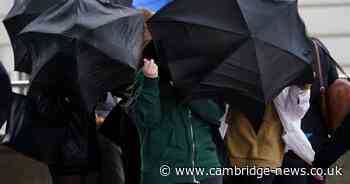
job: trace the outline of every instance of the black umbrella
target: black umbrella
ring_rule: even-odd
[[[244,96],[266,104],[286,86],[296,81],[300,76],[310,65],[310,46],[305,31],[305,27],[299,16],[296,1],[251,0],[223,0],[219,1],[203,0],[177,0],[162,9],[149,20],[150,29],[162,62],[166,62],[175,85],[194,96],[222,96],[228,98]]]
[[[33,64],[33,70],[38,71],[33,73],[33,77],[40,81],[44,78],[36,76],[51,59],[62,53],[68,53],[67,56],[72,56],[76,63],[72,70],[75,69],[76,79],[79,83],[82,96],[86,103],[88,109],[91,113],[95,105],[97,98],[110,90],[132,82],[134,74],[139,62],[142,49],[143,35],[143,24],[144,20],[143,15],[140,11],[122,6],[114,3],[104,3],[94,0],[67,0],[66,2],[60,3],[45,12],[23,30],[20,36],[29,48],[34,48],[29,53],[39,53],[35,55],[40,59],[39,64]]]
[[[24,27],[46,10],[55,5],[57,3],[65,0],[15,0],[12,8],[3,21],[9,35],[14,52],[15,58],[15,69],[19,71],[30,73],[31,71],[31,61],[26,61],[31,58],[28,55],[27,49],[21,40],[17,39],[18,35]]]
[[[0,60],[0,98],[1,96],[0,105],[0,128],[7,119],[9,113],[11,101],[11,85],[9,77]]]
[[[28,36],[26,35],[20,38],[26,46],[33,62],[31,64],[31,72],[30,79],[31,81],[28,93],[29,95],[33,96],[40,94],[44,90],[47,94],[51,91],[55,92],[59,91],[66,92],[78,91],[77,81],[76,62],[75,58],[72,54],[72,52],[70,44],[74,43],[70,39],[60,38],[58,36],[41,34],[34,34]]]

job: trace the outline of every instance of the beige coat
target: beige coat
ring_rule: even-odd
[[[281,166],[282,164],[284,152],[284,144],[282,138],[282,125],[276,112],[273,106],[269,105],[266,109],[262,124],[257,135],[251,124],[244,114],[239,112],[234,111],[230,111],[226,120],[228,127],[226,139],[228,145],[230,161],[232,166],[243,167],[261,167],[276,168]]]

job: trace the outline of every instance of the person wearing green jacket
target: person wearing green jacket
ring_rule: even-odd
[[[216,127],[220,126],[220,119],[224,114],[224,108],[212,100],[208,99],[204,99],[194,100],[187,104],[178,102],[176,89],[171,86],[170,81],[165,82],[158,79],[158,67],[153,60],[145,60],[143,68],[135,84],[134,101],[132,106],[135,116],[135,123],[139,133],[141,145],[141,184],[167,184],[190,183],[213,184],[222,184],[222,176],[214,176],[214,169],[221,167],[216,149],[216,145],[213,140],[212,133],[212,126]],[[192,169],[194,168],[203,169],[203,173],[176,173],[183,168]]]

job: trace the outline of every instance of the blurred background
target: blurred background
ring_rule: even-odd
[[[310,34],[319,38],[324,42],[331,52],[334,58],[345,68],[348,73],[350,73],[350,0],[299,0],[300,4],[300,12],[306,24]],[[0,60],[6,67],[9,72],[12,82],[14,91],[18,93],[25,93],[28,82],[26,74],[19,73],[13,71],[13,55],[12,50],[7,33],[1,22],[0,27]],[[350,153],[338,161],[337,165],[344,168],[344,176],[333,177],[329,177],[328,184],[346,184],[350,182]],[[2,20],[11,7],[13,2],[12,0],[0,0],[0,20]]]

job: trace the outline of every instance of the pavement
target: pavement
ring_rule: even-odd
[[[337,166],[340,168],[342,168],[343,174],[342,176],[329,176],[326,184],[349,184],[350,182],[350,152],[349,152],[346,154],[337,161],[333,166],[333,167]]]

